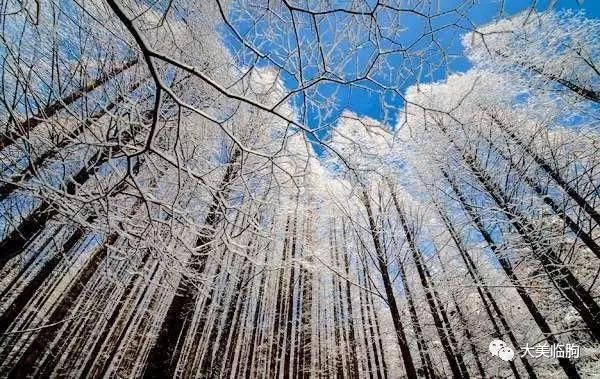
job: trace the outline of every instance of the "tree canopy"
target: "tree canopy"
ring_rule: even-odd
[[[599,119],[600,89],[600,22],[592,3],[544,2],[369,0],[209,0],[205,1],[45,0],[35,1],[2,1],[0,123],[0,377],[401,378],[484,377],[593,377],[600,373],[600,150]]]

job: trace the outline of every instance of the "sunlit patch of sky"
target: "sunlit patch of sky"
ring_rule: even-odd
[[[460,38],[470,30],[499,18],[511,16],[530,7],[532,1],[514,1],[482,0],[475,4],[462,0],[421,2],[415,9],[421,14],[378,7],[375,23],[369,16],[349,15],[346,11],[315,15],[300,11],[291,12],[285,7],[267,9],[266,2],[253,2],[243,1],[231,8],[227,16],[229,25],[223,24],[220,32],[226,45],[241,66],[273,67],[279,71],[281,81],[293,94],[290,99],[303,123],[317,131],[318,138],[325,138],[344,110],[378,120],[390,128],[395,128],[398,111],[403,105],[403,93],[411,85],[442,80],[452,73],[467,71],[471,66],[464,54]],[[583,10],[587,17],[600,18],[600,2],[568,0],[559,1],[544,0],[535,2],[536,11],[543,11],[549,8]],[[321,10],[322,2],[292,2],[302,9]],[[329,8],[347,9],[349,1],[329,2]],[[365,1],[362,11],[371,12],[377,1]],[[309,84],[309,89],[299,90]]]

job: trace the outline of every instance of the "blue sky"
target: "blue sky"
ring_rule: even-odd
[[[277,67],[284,85],[291,90],[298,89],[304,83],[324,77],[330,80],[311,86],[309,90],[299,91],[292,99],[304,123],[312,128],[319,128],[318,137],[326,137],[329,130],[344,110],[349,110],[361,116],[369,116],[393,128],[399,108],[403,105],[402,95],[407,87],[418,82],[442,81],[448,74],[469,70],[470,64],[463,54],[461,37],[470,29],[519,12],[531,5],[532,1],[520,0],[511,1],[485,0],[465,6],[463,0],[440,0],[433,5],[422,6],[417,10],[433,17],[427,18],[408,12],[382,10],[377,13],[378,45],[373,45],[374,25],[364,21],[369,19],[349,15],[343,12],[317,16],[284,8],[261,9],[248,7],[245,1],[241,7],[232,7],[228,19],[235,32],[223,24],[222,33],[224,41],[241,65],[249,66],[254,65]],[[589,18],[600,18],[600,2],[591,0],[580,2],[576,0],[542,0],[536,2],[536,9],[543,12],[553,3],[555,9],[583,10]],[[317,10],[319,1],[306,1],[295,4],[310,4],[310,10]],[[366,0],[364,10],[368,11],[377,2]],[[379,65],[366,80],[367,67]],[[334,5],[344,9],[346,1],[339,0]],[[337,84],[336,80],[345,81],[353,80],[352,84]],[[424,60],[417,57],[421,53],[425,54]],[[243,36],[245,47],[238,39]],[[423,39],[423,34],[434,30]],[[323,68],[326,60],[327,73]],[[430,35],[436,36],[433,43]],[[315,43],[318,37],[321,44]]]

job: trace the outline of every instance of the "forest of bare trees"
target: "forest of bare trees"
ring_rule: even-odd
[[[577,2],[521,2],[454,0],[2,0],[0,12],[0,377],[295,378],[599,378],[600,374],[600,16]]]

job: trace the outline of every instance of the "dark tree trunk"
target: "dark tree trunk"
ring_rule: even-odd
[[[519,173],[523,179],[543,201],[547,205],[551,208],[555,215],[561,218],[569,229],[600,259],[600,247],[592,235],[584,230],[579,223],[572,219],[566,212],[553,198],[548,195],[547,191],[543,190],[540,185],[523,170],[515,165],[511,157],[499,149],[494,147],[494,149],[504,160],[508,162],[510,166],[515,168]],[[494,146],[490,140],[486,138],[486,139],[491,146]]]
[[[253,317],[252,322],[252,330],[248,355],[248,361],[245,372],[244,377],[247,379],[251,379],[254,373],[253,368],[255,349],[258,342],[256,341],[257,337],[257,333],[260,327],[259,322],[259,318],[262,311],[262,303],[264,295],[265,279],[266,281],[267,274],[263,272],[260,282],[258,295],[257,296],[257,303],[255,308]],[[268,254],[265,254],[265,259],[263,263],[266,264],[267,262]]]
[[[51,103],[47,106],[31,117],[19,123],[15,130],[9,130],[5,133],[0,135],[0,151],[13,144],[18,139],[26,135],[35,127],[46,120],[92,91],[98,88],[119,74],[138,63],[138,59],[136,58],[106,73],[87,85],[69,94],[62,98]]]
[[[454,293],[452,293],[451,298],[459,318],[460,323],[463,330],[466,338],[469,344],[470,349],[475,361],[479,374],[482,379],[486,377],[484,369],[480,359],[479,354],[475,345],[474,340],[464,313],[460,307],[458,302]],[[440,254],[437,254],[438,260],[443,273],[446,274],[445,266],[441,258]],[[514,373],[517,379],[519,377],[518,373]]]
[[[380,369],[379,362],[379,355],[377,343],[375,341],[379,336],[375,334],[375,330],[371,314],[371,308],[368,297],[369,293],[366,291],[360,291],[359,293],[362,306],[360,307],[363,308],[364,307],[365,318],[368,326],[365,331],[365,337],[368,331],[369,338],[366,343],[367,352],[371,346],[373,352],[374,370],[378,379],[382,379],[383,377]],[[363,286],[368,289],[368,279],[363,273]],[[358,274],[360,278],[360,270],[358,270]],[[363,311],[361,308],[361,314]]]
[[[283,378],[290,378],[293,369],[291,366],[291,355],[293,347],[292,340],[292,336],[294,321],[295,285],[296,284],[295,273],[296,268],[294,262],[297,252],[298,228],[298,216],[297,213],[294,215],[291,250],[290,256],[291,258],[289,280],[288,284],[286,321],[285,340],[283,363]]]
[[[196,362],[200,372],[208,378],[220,376],[213,365],[213,355],[219,348],[219,341],[225,332],[231,332],[231,323],[235,314],[235,309],[243,284],[246,269],[244,269],[237,281],[236,285],[236,289],[232,294],[233,304],[228,304],[234,308],[232,310],[228,307],[225,288],[217,288],[218,283],[215,282],[211,288],[202,307],[202,311],[199,312],[200,317],[194,334],[187,337],[188,331],[181,341],[182,345],[186,338],[191,338],[192,353],[196,351],[198,346],[205,346],[207,347],[203,354],[200,354],[198,363],[191,355],[187,360],[183,370],[182,375],[189,375],[196,370]],[[222,283],[230,283],[233,274],[228,271]],[[222,270],[222,265],[218,265],[213,277],[218,278]],[[222,317],[229,326],[223,329],[220,328],[220,320]],[[241,213],[237,213],[234,225],[237,225],[237,221]],[[242,268],[246,261],[245,257],[241,263]],[[202,339],[206,334],[206,340],[202,341]],[[223,256],[224,258],[228,251],[226,250]],[[243,215],[243,219],[242,224],[244,224],[245,218]],[[212,305],[216,299],[218,303]]]
[[[51,275],[62,260],[63,256],[58,250],[53,257],[45,263],[41,269],[33,279],[28,282],[0,317],[0,334],[3,334],[11,324],[23,310],[33,296],[40,288],[47,278]],[[67,240],[60,249],[64,252],[68,252],[84,237],[84,229],[78,228]],[[10,285],[7,289],[9,291]]]
[[[553,345],[559,343],[546,320],[537,307],[525,288],[519,284],[519,280],[514,271],[509,261],[498,251],[497,246],[491,235],[486,229],[475,208],[469,203],[453,178],[451,178],[445,171],[441,171],[450,184],[459,201],[468,214],[471,221],[475,226],[497,258],[503,270],[513,285],[537,325],[549,344]],[[578,372],[573,362],[567,358],[558,358],[559,363],[569,378],[580,378]],[[489,298],[505,326],[506,330],[509,328],[507,323],[494,300],[490,294]]]
[[[185,337],[189,329],[197,298],[197,292],[187,278],[182,277],[174,297],[168,309],[157,338],[147,358],[147,365],[144,373],[144,377],[172,377],[175,372]],[[228,200],[231,190],[231,183],[238,175],[238,161],[242,153],[239,149],[234,148],[227,167],[218,189],[213,195],[211,202],[204,224],[204,234],[197,239],[196,245],[199,249],[198,254],[191,257],[188,264],[194,275],[201,275],[204,271],[208,255],[212,249],[211,245],[214,238],[214,231],[223,218],[224,211],[222,203]]]
[[[549,279],[555,284],[565,299],[571,303],[591,330],[597,340],[600,339],[600,307],[589,293],[568,269],[564,265],[557,256],[552,246],[544,243],[542,237],[537,235],[535,228],[520,211],[510,204],[501,191],[492,181],[490,177],[480,168],[476,160],[470,156],[465,156],[465,161],[472,170],[474,174],[506,216],[509,221],[518,233],[531,248],[533,255],[537,258],[548,275]]]
[[[416,250],[419,254],[420,266],[424,273],[435,304],[437,305],[437,308],[441,317],[443,327],[445,328],[450,345],[451,350],[461,371],[462,377],[468,378],[469,376],[467,368],[465,364],[461,353],[457,351],[458,349],[458,344],[454,332],[454,328],[449,321],[446,309],[442,302],[432,277],[426,263],[423,258],[423,254],[420,250]]]
[[[60,213],[53,202],[48,200],[43,200],[39,206],[34,210],[0,242],[0,270],[11,259],[23,252],[27,245],[33,237],[41,233],[45,228],[48,220]],[[90,158],[80,170],[64,184],[64,190],[68,195],[72,195],[76,194],[77,188],[82,185],[105,163],[111,159],[113,151],[118,148],[110,146],[101,149],[91,158]],[[136,132],[134,129],[133,133],[127,133],[122,140],[123,144],[127,143],[133,139]]]
[[[92,252],[88,261],[85,267],[75,280],[47,320],[48,325],[56,324],[55,326],[43,328],[35,337],[11,372],[9,377],[18,378],[23,378],[33,374],[45,376],[50,374],[55,366],[56,362],[59,357],[56,351],[57,345],[52,349],[48,358],[41,366],[37,366],[38,359],[42,354],[47,346],[55,339],[55,334],[61,325],[60,322],[66,319],[75,302],[79,299],[82,292],[92,277],[99,267],[105,256],[108,246],[112,245],[117,240],[118,234],[114,233],[107,238],[103,245]]]
[[[473,281],[477,286],[477,290],[487,315],[494,328],[497,338],[501,338],[503,335],[497,323],[489,303],[491,303],[500,320],[503,327],[511,342],[516,349],[519,349],[519,345],[504,316],[492,295],[487,288],[473,261],[471,259],[458,234],[446,214],[442,211],[440,207],[436,204],[442,219],[452,238],[462,258]],[[508,361],[515,378],[521,378],[516,366],[513,361]],[[524,367],[529,371],[533,370],[525,357],[522,357]]]
[[[302,270],[303,280],[301,318],[301,334],[299,350],[299,377],[302,379],[309,379],[311,375],[311,370],[312,364],[311,357],[311,353],[313,349],[312,342],[312,330],[311,325],[312,319],[312,308],[313,304],[312,293],[313,289],[312,282],[312,275],[309,270],[304,269]],[[311,232],[307,226],[307,232],[308,238],[312,241]],[[307,222],[311,222],[311,220],[307,218]]]
[[[120,332],[116,335],[112,344],[112,347],[102,367],[97,368],[100,372],[96,375],[103,378],[107,373],[111,363],[114,361],[117,355],[118,351],[133,320],[132,317],[128,317]],[[135,281],[131,280],[127,288],[124,293],[123,297],[114,311],[110,320],[107,324],[108,326],[117,321],[115,317],[120,315],[125,303],[125,298],[131,291]],[[134,310],[138,309],[146,294],[149,288],[148,286],[145,286],[142,294],[138,299],[133,308]],[[87,363],[90,371],[84,368],[84,372],[89,372],[93,377],[95,373],[93,370],[94,358]],[[156,276],[160,265],[157,263],[150,278],[149,282],[152,282]],[[93,357],[100,352],[96,349],[96,354],[90,355]],[[95,346],[100,346],[99,344]]]
[[[243,284],[248,278],[250,269],[246,262],[245,258],[240,265],[246,266],[243,270],[238,279],[227,309],[224,315],[223,328],[218,325],[214,325],[207,345],[209,349],[200,368],[200,373],[208,378],[218,377],[222,377],[222,372],[229,335],[236,332],[232,328],[237,309],[242,308],[243,304],[239,304],[240,300],[244,302],[246,298],[246,292],[248,287]],[[218,330],[222,331],[218,340],[217,335]]]
[[[434,378],[436,377],[428,350],[427,344],[424,338],[424,334],[418,318],[411,290],[408,284],[407,278],[403,263],[399,261],[398,266],[400,273],[400,278],[402,282],[405,294],[407,299],[410,317],[417,341],[417,348],[418,348],[422,366],[422,371],[425,378]]]
[[[345,295],[346,313],[348,324],[348,341],[350,349],[349,355],[350,367],[349,367],[351,371],[349,373],[350,377],[359,376],[358,359],[356,343],[357,345],[354,322],[354,312],[352,304],[351,285],[348,281],[345,281]],[[350,264],[348,255],[345,250],[343,253],[343,260],[345,272],[349,278],[350,273]],[[336,251],[336,260],[339,259],[339,252],[337,238],[335,239]],[[346,233],[345,223],[342,227],[343,237],[345,242],[347,237]]]
[[[600,103],[600,93],[591,89],[586,88],[572,81],[560,77],[554,74],[549,73],[538,67],[528,62],[522,62],[517,60],[512,63],[523,68],[529,70],[551,81],[561,85],[569,90],[582,97],[593,102]],[[501,51],[496,50],[495,53],[505,59],[510,59],[508,55]]]
[[[366,374],[370,379],[374,378],[373,373],[372,359],[371,352],[371,345],[370,341],[371,337],[369,332],[370,330],[367,324],[365,313],[365,308],[363,292],[361,289],[358,294],[359,296],[359,301],[360,317],[363,330],[363,343],[365,347],[366,357],[364,357],[366,361],[366,368],[367,372]],[[359,278],[359,284],[360,282],[360,276]]]
[[[341,317],[341,309],[343,305],[341,294],[341,286],[338,279],[332,275],[331,283],[333,291],[333,317],[334,339],[337,352],[335,362],[335,370],[336,378],[343,378],[344,368],[344,355],[343,342],[345,342],[344,333],[340,333]],[[332,222],[333,225],[330,225],[329,238],[329,245],[332,258],[335,257],[337,263],[338,253],[333,251],[338,247],[333,244],[333,235],[335,232],[334,223]]]
[[[363,187],[363,202],[367,211],[368,221],[377,257],[377,261],[382,278],[387,300],[395,330],[397,339],[400,349],[406,376],[413,378],[417,376],[417,374],[412,359],[401,319],[400,313],[396,302],[391,279],[389,275],[387,264],[377,231],[377,228],[367,191]]]
[[[479,374],[481,378],[485,378],[485,371],[481,362],[481,360],[473,339],[473,337],[470,331],[470,327],[467,322],[463,312],[457,302],[455,296],[452,296],[455,307],[462,327],[465,333],[465,336],[469,344],[470,349],[475,361]]]
[[[18,183],[23,183],[27,181],[34,175],[36,170],[42,167],[46,161],[54,158],[75,139],[79,136],[90,126],[116,107],[120,103],[124,101],[125,96],[121,95],[115,100],[107,104],[100,110],[81,123],[76,129],[72,131],[65,137],[54,147],[45,151],[41,154],[36,156],[32,162],[29,156],[30,162],[27,168],[20,173],[13,176],[0,184],[0,202],[4,201],[12,193],[19,188]],[[142,82],[137,82],[129,88],[128,93],[131,93],[137,89]]]
[[[444,327],[444,323],[440,317],[440,310],[428,279],[421,253],[417,245],[412,232],[409,227],[408,223],[401,208],[393,187],[391,183],[389,183],[391,193],[403,230],[415,263],[420,280],[425,292],[427,302],[429,306],[431,314],[433,318],[435,327],[440,338],[444,352],[449,364],[452,373],[455,378],[460,378],[464,376],[468,377],[468,373],[463,371],[460,363],[453,350],[455,345],[450,339]],[[462,358],[459,360],[462,362]]]
[[[565,178],[544,159],[531,149],[529,145],[527,144],[495,116],[491,115],[492,119],[500,129],[506,133],[509,137],[529,155],[530,155],[538,166],[562,188],[594,221],[598,225],[600,225],[600,214],[585,198],[585,197],[569,184]]]
[[[282,329],[284,325],[284,319],[283,315],[284,309],[284,270],[282,267],[280,270],[278,282],[278,291],[276,301],[276,306],[274,318],[273,343],[271,347],[271,353],[269,365],[269,375],[273,377],[279,377],[280,361],[280,350],[283,345],[283,336]],[[289,243],[291,218],[289,215],[287,218],[284,241],[283,243],[282,262],[286,262]]]
[[[482,168],[476,157],[463,150],[454,140],[445,128],[441,126],[442,132],[448,137],[449,141],[460,154],[463,161],[470,169],[475,177],[483,186],[488,194],[503,212],[512,226],[531,249],[532,254],[541,264],[548,277],[557,288],[559,292],[578,312],[588,327],[596,340],[600,340],[600,307],[589,293],[579,282],[570,270],[561,262],[553,248],[549,243],[545,242],[528,219],[520,211],[516,206],[512,205],[502,190]]]
[[[292,375],[291,376],[292,379],[297,379],[300,374],[300,362],[301,348],[302,330],[300,322],[302,317],[303,297],[302,297],[304,281],[304,274],[300,266],[298,272],[298,291],[296,311],[294,318],[294,325],[296,326],[295,333],[295,337],[293,345],[292,345],[294,353],[293,360],[291,368]]]
[[[15,319],[22,311],[34,293],[40,290],[41,286],[54,271],[62,260],[63,254],[57,252],[54,256],[44,264],[42,268],[28,284],[23,289],[3,314],[0,318],[0,334],[5,332],[11,321]],[[69,252],[79,241],[83,239],[85,232],[82,227],[77,227],[65,242],[61,249],[65,252]],[[121,182],[113,192],[112,197],[124,190],[127,185],[126,182]],[[89,215],[85,222],[89,224],[93,222],[97,219],[97,215]],[[134,165],[133,172],[137,172],[141,165],[142,160],[138,159]],[[137,203],[132,209],[136,209],[141,204]],[[9,285],[7,291],[12,287]]]
[[[248,287],[249,283],[245,282],[243,290],[243,295],[239,301],[240,304],[239,311],[235,313],[232,326],[222,354],[216,357],[216,363],[223,378],[230,377],[235,363],[236,370],[233,373],[236,378],[242,377],[242,372],[245,372],[251,363],[248,355],[244,362],[244,366],[242,366],[241,359],[242,353],[241,351],[237,362],[234,362],[236,353],[236,348],[240,343],[240,339],[243,339],[245,333],[241,329],[241,325],[246,325],[248,320],[250,317],[250,310],[248,302]]]
[[[382,335],[379,321],[379,317],[376,311],[372,293],[368,291],[367,298],[371,308],[373,312],[374,321],[376,330],[376,334],[378,337],[378,343],[379,349],[381,356],[381,369],[383,376],[383,378],[388,379],[388,372],[387,363],[385,358],[385,354],[382,341]],[[365,273],[367,288],[371,291],[373,290],[369,279],[368,278],[369,273],[368,266],[365,265]]]

